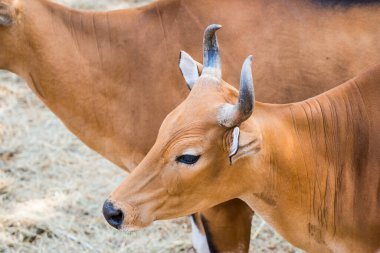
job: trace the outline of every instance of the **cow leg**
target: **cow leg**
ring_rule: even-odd
[[[198,253],[214,253],[231,252],[244,253],[248,252],[250,241],[251,223],[253,215],[253,211],[242,201],[238,199],[234,199],[211,208],[196,214],[192,215],[193,243],[194,247]]]

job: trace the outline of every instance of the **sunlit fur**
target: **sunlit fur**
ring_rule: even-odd
[[[220,80],[208,76],[200,77],[186,100],[167,116],[162,125],[155,144],[139,166],[112,194],[110,199],[127,214],[137,218],[125,220],[124,226],[148,226],[153,220],[166,219],[186,215],[234,198],[242,199],[288,240],[296,246],[311,252],[373,252],[379,248],[380,219],[379,215],[380,205],[379,195],[380,179],[380,166],[378,161],[380,146],[377,130],[380,126],[379,100],[380,92],[380,65],[374,69],[319,96],[296,104],[276,105],[256,103],[254,114],[241,125],[239,156],[231,165],[229,161],[229,146],[232,129],[220,126],[217,120],[217,111],[224,103],[236,103],[237,91],[231,86]],[[190,149],[202,156],[195,165],[187,165],[175,162],[175,157]],[[133,208],[123,208],[127,204]]]

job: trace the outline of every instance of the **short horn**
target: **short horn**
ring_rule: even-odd
[[[221,62],[218,43],[216,33],[216,31],[220,29],[223,26],[216,24],[212,24],[207,27],[204,33],[204,57],[203,61],[204,67],[202,73],[203,74],[208,74],[214,76],[218,78],[221,78]]]
[[[219,113],[218,118],[220,124],[228,128],[240,125],[240,124],[246,120],[252,115],[254,108],[255,95],[254,94],[253,80],[251,66],[252,60],[252,56],[249,56],[244,62],[241,73],[239,99],[236,105],[227,104],[223,105]]]

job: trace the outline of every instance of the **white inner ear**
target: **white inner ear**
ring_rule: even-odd
[[[191,89],[192,89],[196,82],[199,77],[199,75],[197,65],[193,58],[190,55],[183,51],[181,51],[179,65],[180,69],[185,80],[190,90]]]
[[[235,127],[232,133],[232,141],[231,143],[229,157],[232,158],[238,152],[239,146],[239,141],[240,131],[239,127]]]

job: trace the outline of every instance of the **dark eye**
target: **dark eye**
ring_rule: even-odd
[[[200,156],[201,155],[181,155],[176,158],[176,161],[181,163],[188,164],[194,164],[199,160]]]

